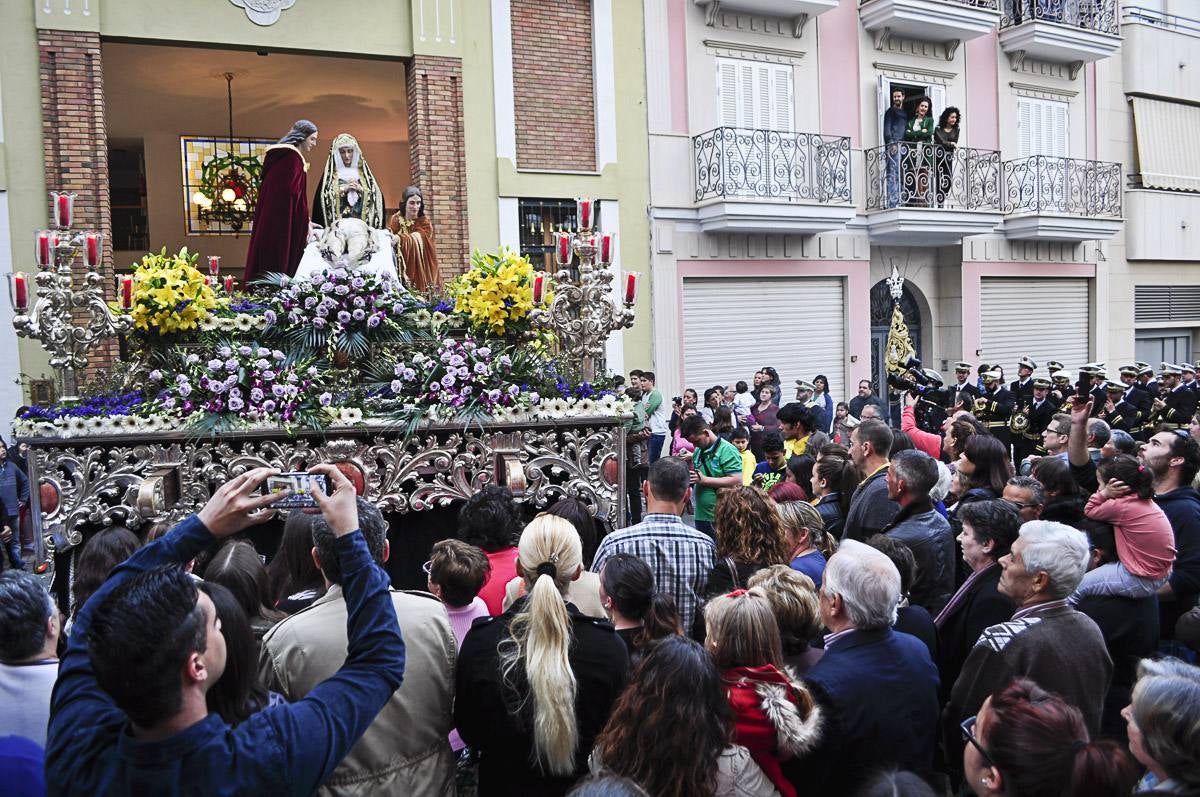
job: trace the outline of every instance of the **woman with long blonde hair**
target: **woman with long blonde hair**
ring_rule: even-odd
[[[564,596],[570,583],[582,573],[582,549],[579,535],[568,520],[543,513],[526,526],[518,544],[517,573],[523,578],[526,594],[500,616],[478,620],[464,640],[459,656],[456,681],[455,719],[461,738],[480,753],[479,794],[563,795],[586,770],[587,755],[628,678],[628,657],[625,646],[607,621],[583,615]]]

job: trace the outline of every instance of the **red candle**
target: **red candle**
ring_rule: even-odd
[[[35,248],[36,262],[39,267],[44,269],[51,265],[52,256],[51,233],[47,230],[41,230],[36,235],[36,244]]]
[[[74,195],[64,192],[55,194],[56,216],[57,226],[63,229],[67,229],[71,227],[73,219],[73,207]]]
[[[577,210],[577,222],[579,231],[587,231],[591,229],[594,223],[593,212],[594,209],[593,204],[594,200],[590,198],[576,198]]]
[[[214,278],[219,275],[220,267],[220,256],[208,256],[208,264],[209,272]]]
[[[132,308],[133,302],[133,278],[129,275],[121,276],[121,305],[124,310],[128,310]]]
[[[24,312],[28,307],[28,295],[26,277],[24,273],[19,272],[13,275],[14,281],[14,309],[18,312]]]
[[[571,233],[560,232],[556,234],[556,257],[557,261],[560,266],[567,266],[571,261],[572,256],[571,249]]]
[[[99,266],[102,255],[102,234],[98,233],[90,232],[85,235],[85,265],[91,268]]]
[[[231,276],[226,276],[224,279],[224,289],[226,294],[232,294],[234,287],[234,278]]]
[[[636,294],[637,275],[633,273],[625,273],[624,300],[624,304],[631,305],[635,302]]]
[[[599,250],[599,260],[603,265],[607,265],[611,264],[613,255],[613,233],[604,233],[600,235]]]
[[[533,304],[538,305],[542,304],[544,297],[544,291],[545,287],[544,280],[544,275],[539,273],[534,276],[532,292],[532,298]]]

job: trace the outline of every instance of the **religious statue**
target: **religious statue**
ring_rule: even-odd
[[[298,120],[279,142],[267,149],[263,162],[261,182],[243,278],[244,285],[271,272],[294,274],[307,243],[310,227],[306,177],[308,162],[303,155],[317,146],[318,128],[309,120]]]
[[[314,273],[326,272],[334,268],[344,268],[365,273],[387,274],[399,284],[400,278],[396,263],[395,238],[388,230],[371,228],[363,220],[355,218],[336,219],[332,224],[320,231],[305,249],[304,254],[294,276],[298,279],[310,278]]]
[[[404,192],[400,210],[388,221],[388,228],[397,238],[396,249],[401,262],[407,284],[414,290],[421,291],[433,286],[441,286],[442,280],[438,265],[436,248],[431,223],[425,215],[423,198],[419,188],[410,185]]]
[[[355,138],[347,133],[340,133],[334,138],[324,172],[318,184],[313,204],[312,217],[313,223],[325,228],[339,219],[353,218],[363,220],[370,228],[382,228],[384,221],[384,197],[367,163]]]

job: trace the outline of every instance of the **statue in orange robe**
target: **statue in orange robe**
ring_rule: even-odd
[[[432,225],[425,215],[423,198],[419,189],[410,185],[404,192],[400,210],[392,216],[388,223],[388,228],[397,238],[397,252],[409,288],[416,291],[442,286]]]
[[[308,165],[304,155],[316,146],[318,133],[316,126],[307,120],[299,120],[279,142],[267,149],[263,162],[261,181],[243,277],[243,286],[273,271],[293,276],[301,259],[309,235],[309,212],[306,177]]]

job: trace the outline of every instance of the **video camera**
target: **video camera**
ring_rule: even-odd
[[[927,375],[923,369],[921,360],[914,355],[910,355],[901,365],[905,370],[903,375],[888,374],[887,382],[890,387],[898,392],[907,392],[914,397],[943,408],[949,407],[954,394],[940,383],[936,382]]]

